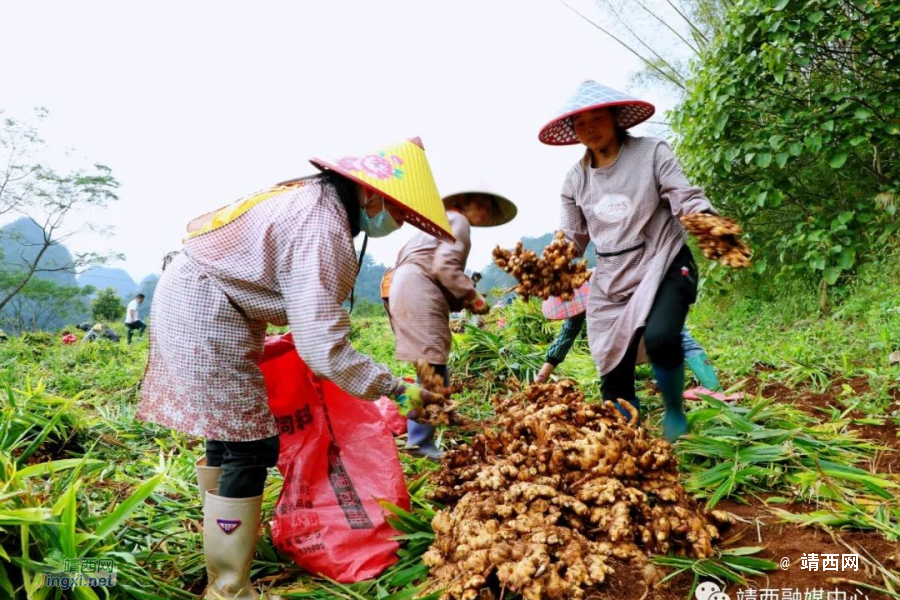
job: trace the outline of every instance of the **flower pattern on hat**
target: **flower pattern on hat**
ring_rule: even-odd
[[[349,171],[362,171],[361,163],[359,158],[353,157],[344,157],[335,162],[339,168]]]
[[[387,156],[384,152],[377,154],[371,154],[360,158],[356,157],[345,157],[335,161],[338,167],[347,171],[363,173],[368,176],[383,180],[394,178],[401,179],[404,175],[404,170],[398,167],[404,164],[402,158],[396,155]]]
[[[309,161],[319,169],[338,173],[360,185],[365,186],[392,202],[408,209],[405,222],[443,240],[452,242],[454,238],[421,142],[420,138],[410,138],[400,143],[381,147],[373,152],[348,154],[329,160],[313,157]]]

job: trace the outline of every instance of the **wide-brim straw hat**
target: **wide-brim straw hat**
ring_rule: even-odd
[[[333,160],[313,158],[309,161],[319,169],[333,171],[375,192],[390,202],[407,209],[406,221],[421,230],[445,241],[455,242],[445,211],[420,138],[412,138],[401,143],[380,148],[373,153],[349,155]]]
[[[443,206],[447,209],[458,207],[459,202],[468,196],[481,196],[490,199],[496,203],[497,211],[488,222],[480,227],[490,227],[499,226],[508,223],[516,217],[517,213],[517,208],[515,204],[505,197],[491,190],[488,186],[482,185],[478,185],[443,197]]]
[[[572,116],[602,107],[619,107],[616,116],[616,124],[623,129],[628,129],[650,118],[655,112],[655,108],[652,104],[632,97],[587,79],[579,87],[558,112],[557,116],[543,127],[539,134],[540,141],[549,145],[570,145],[579,143],[574,128]]]

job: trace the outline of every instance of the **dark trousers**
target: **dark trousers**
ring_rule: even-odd
[[[231,442],[207,440],[206,445],[207,466],[222,468],[217,495],[229,498],[247,498],[260,496],[264,489],[268,469],[277,464],[280,449],[279,436],[248,442]]]
[[[684,360],[681,339],[681,333],[690,305],[696,301],[698,281],[697,268],[689,248],[685,245],[677,254],[672,264],[666,272],[653,302],[645,327],[638,329],[620,363],[601,379],[601,392],[604,400],[630,400],[636,397],[634,375],[636,358],[640,340],[643,335],[647,353],[652,363],[665,369],[677,368]]]
[[[127,342],[130,344],[132,340],[132,337],[134,330],[139,330],[139,336],[142,336],[147,326],[140,320],[138,320],[133,322],[125,324],[127,329]]]

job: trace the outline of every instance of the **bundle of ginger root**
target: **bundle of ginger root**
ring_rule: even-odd
[[[493,252],[494,262],[506,272],[511,274],[518,282],[515,290],[526,301],[533,295],[545,300],[552,296],[560,297],[563,301],[571,300],[575,291],[589,279],[590,274],[587,270],[585,261],[573,262],[579,255],[576,245],[566,240],[561,232],[557,232],[552,242],[545,247],[540,258],[533,251],[525,249],[522,242],[518,242],[514,250],[510,251],[497,246]]]
[[[719,529],[713,522],[727,523],[727,513],[704,513],[682,487],[671,446],[660,438],[648,438],[632,408],[629,420],[610,402],[588,404],[571,380],[558,383],[536,384],[496,404],[497,425],[474,437],[471,443],[447,452],[435,477],[436,488],[430,497],[448,506],[432,519],[435,541],[424,557],[436,589],[444,588],[444,599],[495,600],[510,592],[520,593],[526,600],[584,598],[588,591],[602,585],[618,560],[636,564],[651,578],[654,570],[646,561],[646,552],[686,555],[701,558],[712,556]]]
[[[687,231],[696,237],[698,243],[706,258],[717,261],[726,266],[734,268],[744,268],[750,265],[751,250],[740,238],[742,227],[732,219],[709,214],[698,213],[681,217],[681,221]]]
[[[423,388],[438,395],[439,401],[424,405],[424,414],[416,417],[417,422],[433,425],[443,425],[470,426],[470,420],[456,412],[457,404],[449,398],[456,390],[451,386],[445,385],[444,376],[437,374],[434,368],[426,360],[420,359],[414,363],[418,380]]]

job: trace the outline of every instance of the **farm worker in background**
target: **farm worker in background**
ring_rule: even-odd
[[[137,417],[206,439],[206,458],[198,461],[197,472],[204,513],[204,544],[209,582],[206,598],[258,598],[248,578],[257,537],[263,491],[268,469],[276,464],[279,453],[278,429],[267,402],[266,384],[256,361],[263,355],[267,323],[291,327],[298,354],[316,375],[331,380],[353,396],[374,400],[387,395],[397,403],[401,414],[413,417],[433,395],[392,375],[388,368],[357,352],[349,342],[350,320],[342,305],[353,287],[359,266],[353,240],[361,230],[372,237],[387,236],[406,222],[448,242],[453,239],[420,139],[381,148],[372,154],[349,155],[336,160],[311,159],[324,173],[278,184],[190,222],[183,252],[174,256],[158,283],[151,311],[150,354]]]
[[[546,381],[558,365],[563,362],[579,334],[583,331],[587,315],[583,312],[565,320],[559,333],[548,350],[545,362],[535,379],[536,383]],[[700,385],[711,391],[721,391],[722,389],[716,373],[703,348],[691,335],[685,325],[681,332],[682,349],[686,363],[691,369]]]
[[[101,323],[96,323],[91,328],[87,335],[82,339],[82,343],[96,341],[100,339],[106,339],[115,342],[119,342],[120,338],[118,334],[109,327]]]
[[[68,330],[64,330],[62,333],[62,337],[61,340],[63,344],[70,345],[77,343],[77,337]]]
[[[426,234],[417,234],[399,252],[395,267],[390,274],[388,312],[395,339],[396,359],[402,361],[427,360],[449,385],[447,364],[451,346],[450,313],[465,309],[479,315],[486,314],[491,308],[475,287],[474,280],[465,274],[465,267],[470,249],[470,227],[494,227],[510,222],[517,214],[516,206],[506,198],[488,191],[464,191],[444,197],[443,202],[456,242],[450,242],[436,239]],[[409,421],[407,447],[413,454],[437,460],[443,455],[434,442],[434,427]]]
[[[91,328],[82,340],[82,343],[95,341],[101,339],[100,336],[103,330],[103,326],[101,323],[97,323],[91,327]]]
[[[139,304],[143,303],[145,298],[144,294],[139,293],[135,297],[127,306],[126,310],[125,325],[127,329],[127,343],[131,343],[134,330],[139,330],[139,336],[141,338],[147,326],[139,319],[138,310]]]
[[[652,105],[591,81],[584,81],[555,118],[540,131],[539,140],[550,145],[584,144],[586,152],[566,176],[562,190],[561,229],[583,252],[590,241],[596,245],[597,265],[593,273],[587,310],[589,345],[601,379],[601,394],[607,400],[625,399],[637,406],[634,375],[639,343],[642,338],[666,407],[662,431],[667,440],[674,441],[689,430],[683,406],[684,366],[681,333],[690,305],[696,300],[698,277],[696,264],[686,243],[686,233],[678,217],[699,212],[717,214],[701,189],[689,184],[668,144],[660,139],[630,136],[627,130],[649,118],[656,111]]]

